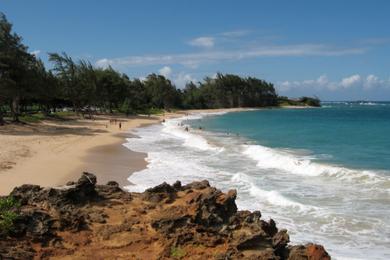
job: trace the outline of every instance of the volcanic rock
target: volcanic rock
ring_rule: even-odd
[[[313,244],[289,246],[289,236],[287,230],[278,230],[275,223],[272,219],[267,222],[261,219],[261,211],[238,211],[235,201],[238,192],[232,190],[225,193],[209,185],[208,181],[194,182],[183,186],[179,181],[172,185],[164,183],[141,193],[131,193],[121,190],[117,182],[109,182],[105,185],[96,185],[96,176],[84,172],[79,180],[57,188],[44,188],[34,185],[23,185],[14,189],[9,195],[20,201],[21,206],[12,231],[6,236],[0,238],[0,259],[47,259],[51,258],[64,259],[191,259],[282,259],[299,260],[303,259],[320,260],[331,259],[322,246]]]

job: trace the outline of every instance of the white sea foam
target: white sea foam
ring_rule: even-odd
[[[259,199],[267,201],[268,203],[276,206],[293,208],[298,210],[303,211],[317,210],[318,208],[313,206],[305,205],[294,201],[284,196],[279,192],[275,190],[268,191],[261,188],[255,185],[253,180],[245,174],[241,173],[237,173],[230,179],[234,182],[243,183],[241,184],[247,185],[248,189],[250,195]]]
[[[368,106],[385,106],[388,104],[383,103],[371,102],[360,102],[359,105]]]
[[[277,191],[273,190],[272,191],[268,191],[261,189],[255,185],[253,184],[252,183],[250,190],[250,195],[258,197],[262,199],[266,199],[271,204],[283,207],[291,207],[296,208],[303,211],[307,211],[311,209],[314,209],[314,207],[307,206],[297,202],[291,200],[287,198],[282,195]]]
[[[337,105],[356,106],[386,106],[390,105],[390,103],[386,102],[375,102],[371,101],[353,102],[339,102],[335,101],[331,102],[327,101],[329,102],[322,102],[322,106],[320,107],[324,108],[329,107],[333,107],[331,106],[327,106],[330,105],[334,104]]]
[[[288,173],[309,176],[330,176],[338,178],[342,180],[373,182],[371,183],[385,181],[383,177],[372,171],[366,170],[354,170],[343,167],[336,166],[328,164],[313,162],[311,158],[299,156],[294,154],[280,150],[266,147],[261,145],[243,145],[243,154],[256,161],[259,168],[270,169],[278,169]]]
[[[188,125],[182,125],[182,121],[186,120],[190,120],[201,119],[205,114],[194,114],[196,115],[191,115],[179,118],[173,119],[168,119],[164,124],[163,122],[164,127],[162,131],[167,134],[172,135],[183,140],[184,141],[184,145],[202,150],[207,150],[220,151],[224,150],[220,147],[216,147],[208,142],[206,139],[199,135],[191,133],[192,131]],[[185,130],[187,127],[188,131]]]
[[[147,169],[134,173],[127,179],[135,185],[130,185],[125,188],[131,191],[141,192],[148,188],[153,187],[163,182],[172,183],[179,180],[183,183],[187,183],[205,179],[209,179],[213,177],[213,172],[205,166],[200,165],[194,161],[184,160],[173,153],[153,152],[149,152],[147,159],[148,164]]]

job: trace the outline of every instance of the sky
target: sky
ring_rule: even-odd
[[[143,78],[151,73],[159,73],[169,78],[177,87],[182,88],[189,81],[201,82],[206,76],[213,77],[218,72],[257,77],[274,83],[279,94],[294,97],[315,95],[324,100],[390,100],[390,1],[385,0],[365,1],[358,0],[296,1],[205,0],[127,1],[113,0],[109,1],[73,0],[62,1],[0,0],[0,9],[14,25],[14,30],[21,36],[31,52],[51,66],[47,60],[47,52],[65,52],[76,59],[87,59],[97,66],[104,67],[110,66],[132,77]]]

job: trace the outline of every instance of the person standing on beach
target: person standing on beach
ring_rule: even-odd
[[[121,122],[119,122],[119,128],[121,131],[121,126],[122,126]]]

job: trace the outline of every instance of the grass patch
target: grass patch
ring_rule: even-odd
[[[185,256],[186,254],[186,252],[184,251],[185,250],[179,247],[172,247],[171,250],[171,257],[178,258],[180,259],[181,258]]]
[[[77,115],[76,112],[70,111],[60,111],[50,114],[50,116],[62,118],[62,117],[66,117],[75,116]]]
[[[19,215],[15,212],[19,209],[20,205],[21,204],[12,197],[7,197],[5,198],[0,198],[0,236],[4,236],[8,235],[11,230],[12,232],[12,230],[14,226],[14,222],[18,216]]]
[[[150,109],[146,109],[138,112],[140,112],[140,114],[155,115],[160,115],[166,112],[165,111],[164,109],[156,108],[148,108]]]
[[[40,113],[24,114],[20,116],[19,115],[19,120],[24,123],[37,123],[43,120],[47,120],[54,119],[63,120],[70,117],[78,115],[75,112],[71,111],[57,111],[59,112],[51,113],[48,115],[43,114],[45,113],[38,112]]]
[[[19,119],[21,122],[28,123],[35,123],[44,120],[45,118],[44,114],[40,113],[36,113],[34,114],[25,114],[20,116]]]

